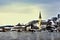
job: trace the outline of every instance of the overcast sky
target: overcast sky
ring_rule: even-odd
[[[41,10],[42,18],[43,19],[48,19],[52,17],[57,16],[57,15],[60,11],[60,7],[59,3],[60,5],[60,0],[0,0],[0,25],[13,24],[14,25],[20,22],[21,23],[26,23],[32,20],[38,19],[39,13]]]

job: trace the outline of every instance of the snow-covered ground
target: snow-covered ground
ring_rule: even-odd
[[[53,33],[47,32],[32,32],[34,33],[30,32],[0,32],[0,40],[60,40],[60,33],[52,32]]]

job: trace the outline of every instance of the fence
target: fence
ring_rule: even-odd
[[[30,32],[0,32],[0,40],[60,40],[60,33],[58,32],[32,32],[34,33]]]

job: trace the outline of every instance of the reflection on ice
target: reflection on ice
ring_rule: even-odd
[[[60,38],[60,33],[56,32],[50,32],[52,33],[46,32],[32,32],[34,33],[30,32],[0,32],[0,40],[59,40]]]

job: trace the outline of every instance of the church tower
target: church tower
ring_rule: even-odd
[[[41,28],[41,20],[42,22],[41,11],[39,14],[39,19],[38,22],[39,20],[38,26],[39,24],[39,31]]]

